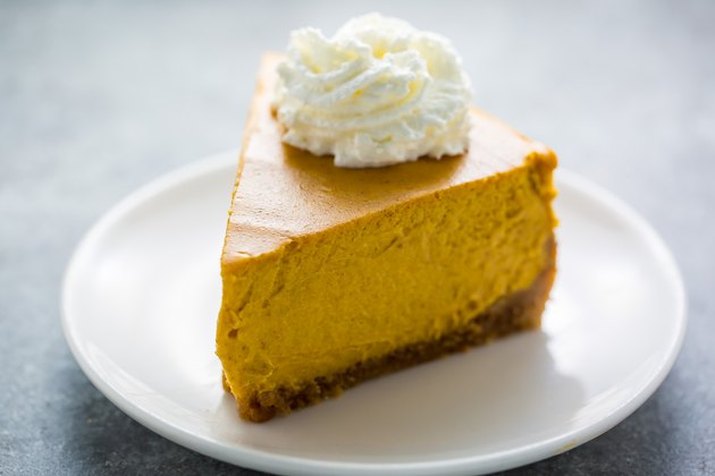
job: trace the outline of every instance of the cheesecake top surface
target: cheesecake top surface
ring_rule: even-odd
[[[471,121],[469,149],[464,155],[434,159],[425,159],[384,168],[350,169],[335,167],[330,157],[319,157],[281,143],[282,130],[271,109],[271,102],[277,77],[276,68],[284,57],[277,53],[267,53],[263,57],[259,71],[257,87],[250,110],[229,217],[222,262],[226,264],[269,253],[296,239],[350,222],[367,214],[376,213],[408,200],[477,181],[521,167],[534,155],[554,161],[556,157],[547,147],[520,134],[498,120],[474,108],[470,111]]]

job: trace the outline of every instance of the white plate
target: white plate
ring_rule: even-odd
[[[360,385],[339,398],[260,425],[239,421],[232,400],[221,388],[219,363],[214,356],[214,328],[220,301],[219,259],[237,154],[227,153],[179,170],[144,187],[120,203],[96,224],[79,246],[66,272],[63,294],[63,323],[66,337],[78,363],[97,388],[131,417],[167,438],[202,453],[238,465],[279,473],[304,474],[472,474],[514,467],[554,455],[584,443],[616,425],[644,402],[665,378],[681,345],[686,322],[683,284],[670,253],[646,222],[609,193],[572,174],[558,171],[559,274],[541,331],[518,335],[481,348]]]

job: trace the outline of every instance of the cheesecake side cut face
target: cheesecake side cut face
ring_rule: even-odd
[[[519,331],[537,328],[555,275],[555,255],[552,170],[556,167],[556,155],[546,147],[523,136],[481,111],[471,111],[470,150],[462,156],[430,159],[375,169],[346,169],[333,166],[332,157],[317,157],[281,143],[281,128],[271,111],[270,103],[280,55],[269,54],[264,57],[244,137],[221,260],[223,295],[216,336],[217,352],[223,367],[225,388],[235,397],[242,419],[263,421],[333,396],[362,381]]]

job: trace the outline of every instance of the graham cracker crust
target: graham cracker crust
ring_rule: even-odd
[[[463,327],[436,340],[411,344],[382,357],[361,362],[339,373],[315,378],[298,389],[281,387],[273,391],[254,395],[246,405],[237,403],[239,414],[242,419],[254,422],[263,422],[273,418],[339,395],[345,390],[367,380],[444,356],[488,343],[493,340],[516,332],[540,328],[541,317],[555,277],[556,268],[555,264],[556,244],[552,238],[547,244],[548,263],[530,287],[502,298],[485,311],[475,316]],[[224,375],[223,383],[225,390],[231,392]]]

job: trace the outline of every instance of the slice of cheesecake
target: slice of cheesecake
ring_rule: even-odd
[[[241,417],[248,420],[263,421],[333,396],[364,380],[492,340],[519,330],[537,328],[555,274],[555,255],[552,172],[557,163],[554,153],[539,143],[529,140],[483,112],[472,110],[469,152],[464,155],[437,160],[427,159],[389,167],[370,169],[336,168],[329,157],[319,157],[281,144],[281,127],[272,114],[270,102],[280,56],[269,54],[262,60],[257,87],[246,128],[222,256],[223,299],[217,329],[217,353],[223,365],[225,388],[235,396]]]

